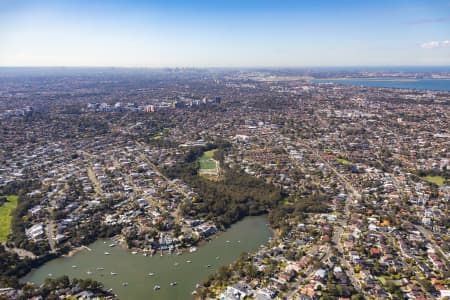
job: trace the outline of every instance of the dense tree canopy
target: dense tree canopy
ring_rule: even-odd
[[[190,203],[186,203],[183,207],[183,212],[188,215],[205,217],[214,221],[226,227],[248,215],[256,215],[266,213],[270,208],[275,208],[284,196],[279,188],[273,185],[268,184],[263,180],[247,174],[240,170],[228,168],[222,162],[223,179],[219,181],[212,181],[197,175],[199,167],[197,160],[205,151],[216,148],[216,145],[209,145],[205,147],[191,149],[186,153],[185,158],[174,166],[164,170],[169,177],[182,179],[198,193],[199,198],[194,200]],[[222,161],[227,144],[223,142],[216,153],[215,158]]]

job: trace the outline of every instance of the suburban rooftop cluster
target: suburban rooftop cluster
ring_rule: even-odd
[[[65,254],[103,237],[112,237],[114,242],[146,256],[166,252],[195,251],[195,246],[231,224],[204,195],[205,184],[227,184],[227,174],[239,174],[245,178],[254,178],[272,192],[279,191],[282,198],[256,207],[257,196],[238,205],[239,217],[266,212],[275,237],[256,252],[246,254],[206,279],[195,291],[198,298],[242,299],[247,296],[256,299],[443,299],[450,296],[449,242],[450,158],[450,92],[338,85],[311,81],[316,74],[302,72],[213,70],[209,71],[181,70],[173,73],[159,71],[125,75],[119,72],[91,73],[60,77],[34,75],[26,85],[13,77],[0,81],[0,107],[1,119],[0,182],[2,194],[19,196],[5,250],[20,254],[22,260]],[[212,148],[211,157],[201,159]]]

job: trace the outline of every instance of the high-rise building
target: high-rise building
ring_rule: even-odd
[[[155,106],[153,105],[147,105],[146,107],[145,105],[144,111],[148,113],[151,112],[155,112]]]
[[[176,100],[178,101],[175,101],[173,105],[174,105],[175,108],[183,108],[187,105],[184,104],[186,103],[180,100]]]

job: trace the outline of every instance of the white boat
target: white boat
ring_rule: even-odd
[[[50,273],[47,275],[50,277],[54,276]]]
[[[127,282],[123,282],[122,285],[124,286],[128,286],[128,283]]]
[[[86,274],[91,275],[93,273],[91,271],[87,271]]]
[[[143,253],[143,256],[147,257],[148,255],[148,253]]]
[[[110,253],[108,252],[104,252],[105,255],[110,255]]]
[[[117,275],[117,273],[111,272],[109,273],[113,276]]]
[[[197,294],[197,291],[193,290],[195,291],[191,291],[193,292],[190,294],[195,295]]]
[[[133,251],[132,254],[135,255],[139,252],[136,251]]]
[[[189,252],[192,253],[197,251],[197,248],[195,247],[190,247]]]
[[[193,262],[189,260],[185,261],[188,263],[192,263]]]
[[[117,244],[113,243],[108,246],[110,247],[115,247],[116,245]]]
[[[173,286],[177,285],[177,282],[171,282],[170,285]]]
[[[230,243],[229,239],[228,241],[227,239],[226,243]]]
[[[154,290],[159,290],[160,288],[160,286],[159,285],[155,285],[154,288]]]
[[[149,273],[148,276],[154,276],[154,273]]]
[[[97,270],[104,270],[104,268],[102,267],[97,267]]]
[[[210,268],[212,266],[208,264],[207,267]]]
[[[72,268],[77,268],[77,266],[75,265],[73,265]]]

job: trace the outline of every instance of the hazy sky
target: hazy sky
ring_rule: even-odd
[[[450,65],[450,1],[384,0],[332,1],[310,0],[178,0],[117,1],[73,0],[38,1],[0,0],[0,66],[90,66],[197,67],[220,66],[228,67],[241,66],[323,66]]]

